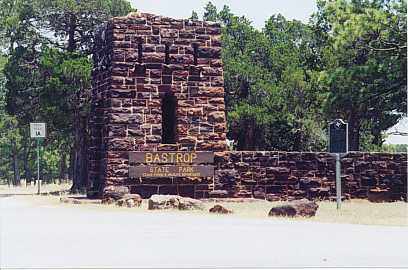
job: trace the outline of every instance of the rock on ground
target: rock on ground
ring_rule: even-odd
[[[117,205],[120,206],[125,206],[130,208],[134,207],[138,207],[141,205],[142,201],[142,197],[138,194],[130,194],[126,195],[117,201],[116,202]]]
[[[311,217],[316,215],[316,212],[318,208],[318,205],[314,202],[310,201],[306,199],[304,199],[300,200],[292,201],[286,204],[274,207],[273,206],[268,215],[271,216],[277,216],[298,217]]]
[[[79,204],[83,204],[82,203],[80,200],[69,198],[60,198],[60,202],[63,203]]]
[[[211,213],[226,214],[231,214],[234,212],[231,210],[229,210],[221,205],[218,204],[209,209],[210,214]]]
[[[391,202],[392,200],[391,195],[392,195],[389,189],[382,189],[377,187],[377,188],[370,189],[368,193],[368,200],[371,202],[380,203],[387,202]]]
[[[89,199],[85,197],[61,197],[60,200],[61,203],[74,204],[100,204],[101,202],[101,200],[93,199]]]
[[[106,197],[108,198],[103,198],[101,201],[102,204],[113,204],[117,201],[115,199],[111,197]]]
[[[153,195],[149,198],[148,203],[148,208],[149,210],[160,209],[168,209],[191,210],[202,210],[205,208],[204,207],[203,203],[199,200],[194,199],[186,197],[182,197],[177,195]]]
[[[104,188],[103,193],[103,199],[106,199],[111,198],[115,200],[118,200],[122,198],[126,195],[130,193],[128,187],[120,186],[108,186]]]

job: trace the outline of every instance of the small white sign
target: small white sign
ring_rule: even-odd
[[[46,136],[46,127],[45,123],[30,123],[30,134],[31,138],[45,138]]]

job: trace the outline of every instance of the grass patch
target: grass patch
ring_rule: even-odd
[[[389,203],[372,203],[366,200],[355,199],[343,202],[340,210],[336,210],[336,202],[330,202],[326,201],[318,202],[319,208],[315,217],[309,218],[296,218],[268,217],[269,209],[286,202],[270,202],[263,200],[245,200],[240,202],[236,201],[224,201],[218,202],[214,200],[204,200],[205,211],[192,211],[164,210],[177,212],[180,214],[203,215],[208,215],[217,216],[207,211],[216,204],[220,204],[230,210],[234,210],[234,214],[224,215],[229,218],[234,218],[238,217],[243,218],[276,219],[314,221],[318,222],[375,225],[408,226],[408,203],[402,201]],[[143,200],[141,207],[128,209],[111,205],[97,205],[83,204],[77,205],[63,204],[67,207],[84,207],[107,213],[120,211],[141,213],[146,212],[153,214],[159,212],[163,212],[163,210],[147,210],[147,200]],[[45,205],[53,204],[64,205],[59,202],[59,196],[51,196],[52,192],[59,191],[69,190],[71,184],[67,184],[60,185],[55,184],[43,185],[42,191],[49,196],[29,196],[31,201]],[[0,195],[32,194],[36,194],[36,187],[34,186],[9,188],[4,185],[0,185]],[[62,195],[64,196],[72,197],[74,195]]]
[[[336,209],[336,203],[326,201],[318,202],[319,208],[315,217],[309,218],[295,218],[295,220],[305,220],[332,223],[345,223],[354,224],[377,225],[385,225],[408,226],[408,204],[404,202],[380,203],[372,203],[365,200],[350,200],[342,203],[340,211]],[[285,202],[271,202],[258,200],[260,201],[239,203],[237,202],[221,202],[220,204],[229,209],[234,211],[233,215],[237,216],[255,218],[264,218],[289,219],[291,218],[269,217],[267,216],[271,207],[279,205]],[[209,202],[205,202],[208,209],[217,203]]]
[[[223,202],[209,201],[204,202],[205,210],[201,211],[196,210],[192,211],[168,210],[147,210],[147,200],[143,200],[141,207],[132,208],[120,207],[113,205],[72,205],[72,207],[91,207],[96,210],[104,212],[108,211],[158,214],[162,212],[175,212],[182,215],[206,215],[217,216],[217,214],[209,213],[209,209],[216,204],[220,204],[230,210],[234,210],[234,214],[222,215],[223,217],[232,218],[274,219],[285,220],[298,220],[316,222],[347,224],[379,225],[400,226],[408,226],[408,204],[404,202],[382,203],[372,203],[366,200],[352,200],[343,202],[340,210],[336,210],[336,203],[326,201],[318,202],[319,208],[315,217],[309,218],[268,217],[269,209],[286,202],[270,202],[262,200],[258,200],[239,202],[221,201]]]

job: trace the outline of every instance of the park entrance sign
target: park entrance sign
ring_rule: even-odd
[[[362,198],[374,185],[389,183],[392,194],[398,198],[406,194],[406,184],[397,185],[393,183],[406,183],[405,155],[384,153],[347,153],[347,123],[335,120],[330,127],[330,152],[227,151],[227,128],[223,68],[222,62],[221,25],[215,22],[175,19],[147,13],[132,13],[126,16],[113,18],[98,28],[95,34],[93,54],[94,64],[89,121],[89,130],[87,186],[91,194],[97,193],[101,198],[110,187],[121,186],[127,187],[129,191],[148,199],[155,194],[170,194],[199,199],[206,198],[253,198],[271,200],[291,200],[305,198],[314,200],[331,199],[336,195],[339,203],[341,197],[340,172],[336,176],[337,189],[332,188],[335,180],[334,170],[341,172],[339,164],[347,174],[343,176],[345,180],[343,198]],[[348,157],[340,165],[340,155]]]
[[[149,152],[129,152],[129,162],[131,166],[129,168],[129,178],[152,177],[214,177],[214,166],[208,164],[214,162],[214,153],[212,152],[201,151],[197,152],[180,152],[176,151],[162,152],[147,151]],[[131,165],[136,163],[140,165],[133,166]]]

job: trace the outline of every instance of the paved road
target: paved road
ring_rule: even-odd
[[[131,211],[105,210],[84,206],[73,206],[45,204],[35,204],[26,196],[0,197],[0,268],[17,267],[43,268],[112,267],[119,268],[136,267],[300,267],[334,266],[339,267],[353,266],[408,267],[407,245],[408,235],[408,227],[396,227],[329,224],[296,221],[292,222],[269,219],[247,219],[234,217],[202,216],[183,213],[161,212],[136,213]]]

